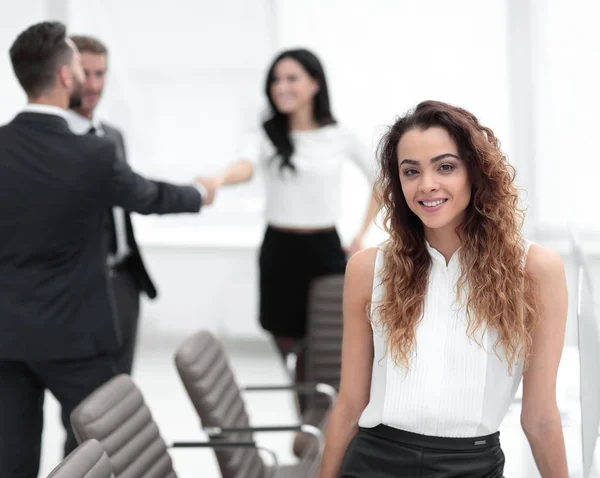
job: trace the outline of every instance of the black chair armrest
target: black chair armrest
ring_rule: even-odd
[[[191,441],[183,441],[173,442],[168,448],[235,448],[241,447],[254,448],[258,447],[254,441],[236,441],[216,440],[214,441],[205,442]]]
[[[227,448],[254,448],[257,450],[263,451],[269,454],[273,460],[273,464],[270,469],[271,473],[271,478],[275,478],[280,466],[277,457],[274,451],[263,447],[257,446],[254,441],[230,441],[218,439],[206,442],[186,441],[173,442],[168,448],[210,448],[214,449]]]
[[[308,424],[300,424],[296,425],[270,426],[233,427],[206,427],[202,429],[211,437],[216,438],[223,438],[223,434],[232,433],[240,433],[249,432],[253,433],[274,432],[288,432],[292,431],[301,432],[311,435],[316,439],[319,445],[319,451],[321,455],[324,449],[324,439],[323,434],[318,427]]]
[[[249,386],[241,387],[241,390],[247,392],[253,392],[257,391],[261,392],[266,391],[294,391],[303,394],[322,394],[327,396],[331,407],[337,398],[337,392],[333,386],[323,383],[317,383],[303,382],[295,384],[285,385]]]

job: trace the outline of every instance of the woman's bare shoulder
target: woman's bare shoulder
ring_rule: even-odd
[[[559,253],[552,249],[544,247],[536,243],[532,243],[527,254],[526,265],[526,269],[537,279],[544,282],[561,277],[564,273],[564,264]]]
[[[364,294],[370,297],[373,285],[375,266],[379,247],[371,247],[362,250],[351,256],[346,267],[346,281],[349,288],[353,289],[354,292]]]

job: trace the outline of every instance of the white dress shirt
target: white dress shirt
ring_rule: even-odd
[[[48,114],[63,117],[66,121],[69,116],[67,110],[61,108],[56,106],[42,104],[28,103],[20,112],[27,113],[33,113]]]

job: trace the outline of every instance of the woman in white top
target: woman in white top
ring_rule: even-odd
[[[378,205],[372,196],[365,219],[355,239],[345,252],[335,228],[340,212],[341,167],[346,160],[353,161],[362,169],[370,182],[374,182],[373,168],[366,150],[351,132],[337,124],[330,110],[328,89],[324,71],[317,57],[309,51],[301,49],[282,52],[274,61],[268,72],[265,91],[271,108],[270,116],[259,133],[252,135],[240,154],[240,160],[227,167],[218,177],[206,180],[216,187],[244,182],[251,178],[255,169],[260,169],[263,174],[266,190],[266,221],[268,225],[260,252],[260,324],[272,334],[282,355],[286,355],[305,334],[306,322],[306,306],[309,284],[316,276],[345,273],[346,253],[352,253],[360,249],[363,236],[373,220]],[[302,364],[299,360],[297,380],[302,381]]]
[[[320,478],[349,477],[501,477],[505,463],[497,432],[523,376],[523,395],[521,421],[542,477],[568,477],[561,422],[555,396],[556,376],[563,346],[567,309],[567,291],[563,263],[556,253],[521,238],[522,211],[518,209],[518,192],[513,183],[514,171],[501,151],[495,135],[466,110],[430,100],[395,122],[379,146],[382,201],[389,238],[383,246],[358,252],[348,262],[344,295],[344,327],[342,373],[339,397],[330,420]]]

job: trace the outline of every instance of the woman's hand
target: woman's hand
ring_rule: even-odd
[[[359,251],[363,249],[363,236],[359,233],[354,239],[349,246],[344,247],[344,250],[347,256],[350,257]]]

